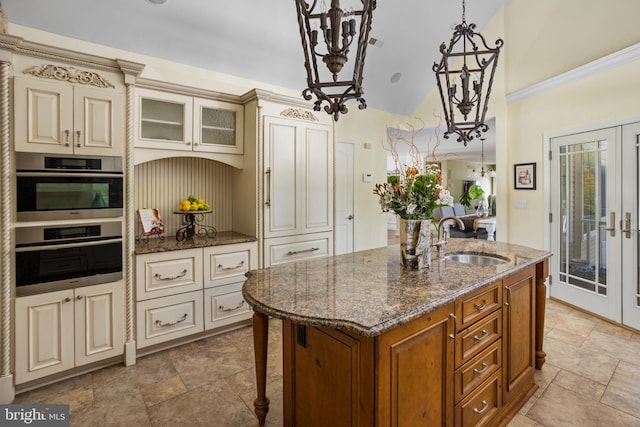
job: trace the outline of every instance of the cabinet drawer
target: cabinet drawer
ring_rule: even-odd
[[[460,299],[456,304],[456,314],[459,323],[458,327],[463,330],[496,309],[501,307],[502,301],[502,282],[498,281],[471,294]]]
[[[250,318],[251,314],[250,306],[243,298],[241,290],[219,295],[216,295],[216,289],[206,289],[204,293],[205,295],[205,329],[215,328]]]
[[[501,369],[498,369],[488,380],[483,383],[470,395],[455,407],[455,427],[468,427],[472,426],[477,427],[488,425],[502,408],[502,398]]]
[[[192,291],[203,288],[202,267],[202,249],[192,249],[141,255],[136,256],[136,285],[138,301]]]
[[[456,368],[461,366],[492,343],[502,335],[502,310],[500,309],[490,314],[480,321],[476,323],[471,327],[459,332],[456,337],[455,362]]]
[[[195,291],[187,293],[144,301],[137,303],[137,346],[140,348],[161,343],[170,340],[186,336],[203,331],[203,317],[202,313],[203,301],[203,291]]]
[[[332,246],[331,236],[324,233],[312,236],[296,236],[284,238],[265,239],[265,248],[264,252],[265,260],[265,267],[290,262],[315,258],[325,257],[331,255],[330,250]]]
[[[501,348],[502,339],[499,339],[471,360],[455,371],[455,401],[458,402],[465,397],[477,387],[481,383],[485,380],[501,367],[502,359]]]
[[[257,243],[253,242],[252,243],[227,245],[204,248],[204,287],[217,286],[246,281],[245,274],[249,270],[257,268]]]

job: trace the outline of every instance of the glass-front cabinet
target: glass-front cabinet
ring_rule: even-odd
[[[243,154],[243,105],[147,89],[137,89],[137,124],[136,147],[170,150],[193,151],[234,154]]]

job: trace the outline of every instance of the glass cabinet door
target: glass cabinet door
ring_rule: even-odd
[[[192,150],[192,98],[187,96],[137,89],[138,99],[137,107],[138,119],[138,132],[136,146],[151,148],[182,150]]]
[[[194,109],[195,113],[194,122],[194,132],[196,136],[194,139],[194,150],[198,151],[219,152],[224,153],[239,154],[243,154],[243,106],[235,104],[195,98],[194,101]]]

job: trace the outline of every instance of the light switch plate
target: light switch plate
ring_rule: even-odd
[[[364,183],[371,183],[372,181],[372,174],[366,172],[362,174],[362,179]]]

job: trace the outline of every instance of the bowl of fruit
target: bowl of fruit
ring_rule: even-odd
[[[187,213],[191,212],[204,213],[211,212],[211,206],[201,198],[197,198],[193,196],[189,196],[181,201],[175,213]]]

